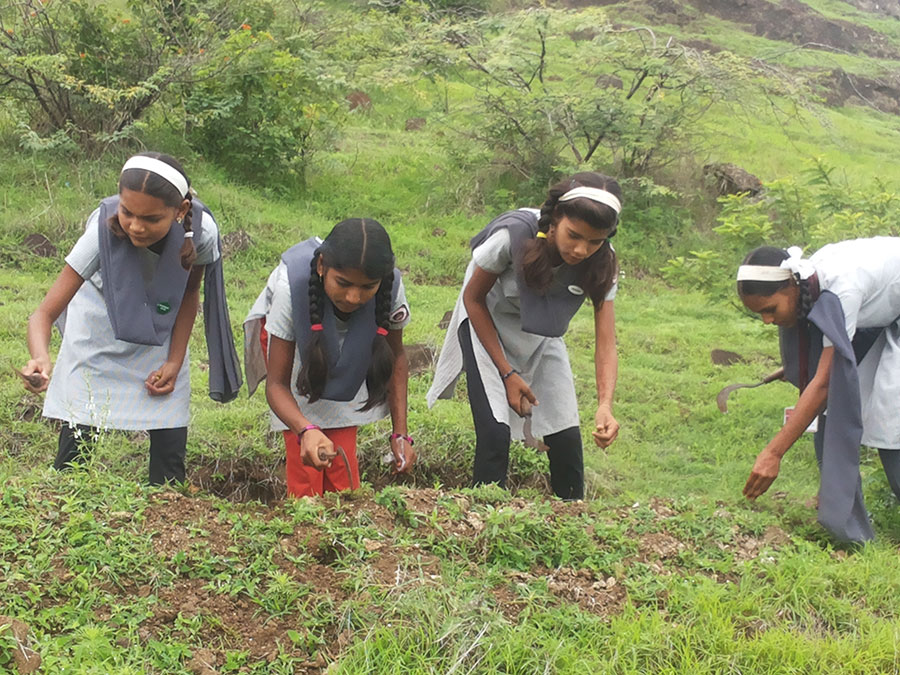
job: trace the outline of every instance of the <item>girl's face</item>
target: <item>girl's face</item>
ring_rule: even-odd
[[[769,296],[751,295],[741,296],[741,300],[746,307],[753,312],[758,313],[766,324],[773,323],[778,326],[790,327],[795,325],[797,321],[797,307],[799,296],[799,289],[796,284],[792,284]]]
[[[595,229],[586,222],[578,219],[571,219],[566,216],[562,216],[558,223],[551,225],[548,232],[548,241],[554,244],[563,262],[569,265],[576,265],[597,252],[607,241],[612,229],[604,230]]]
[[[317,264],[317,272],[323,279],[323,285],[325,293],[337,309],[344,314],[349,314],[369,302],[376,295],[381,283],[381,279],[372,279],[366,276],[362,270],[353,268],[341,269],[325,267],[320,257]]]
[[[174,221],[184,217],[187,211],[189,203],[186,199],[179,208],[167,206],[163,200],[145,193],[122,187],[119,196],[118,219],[121,226],[133,245],[140,248],[146,248],[162,240],[168,233],[171,226]]]

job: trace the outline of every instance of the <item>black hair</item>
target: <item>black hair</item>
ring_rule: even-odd
[[[367,278],[382,280],[375,295],[375,320],[378,330],[373,340],[370,365],[366,377],[368,399],[359,411],[365,411],[387,400],[390,379],[393,372],[395,357],[386,337],[389,324],[394,278],[394,257],[389,236],[381,224],[372,219],[353,218],[342,221],[335,226],[311,258],[308,288],[310,325],[321,324],[326,300],[324,285],[317,269],[320,258],[325,269],[360,269]],[[297,381],[297,390],[312,402],[321,398],[328,376],[328,363],[322,340],[322,331],[314,331],[303,358]]]
[[[124,189],[140,192],[159,199],[168,207],[180,208],[185,199],[192,203],[192,193],[190,189],[190,181],[181,164],[174,158],[167,154],[155,152],[144,152],[137,155],[153,158],[163,162],[174,168],[183,175],[189,187],[187,195],[181,195],[172,183],[156,173],[143,169],[132,168],[122,172],[117,187],[120,193]],[[196,259],[196,249],[192,238],[185,237],[180,253],[182,267],[189,270]],[[116,237],[122,238],[126,236],[119,222],[117,212],[108,219],[107,225]],[[192,232],[192,204],[190,204],[182,222],[185,232]]]
[[[614,178],[595,172],[580,172],[552,186],[541,209],[538,224],[539,232],[547,233],[551,225],[556,225],[564,217],[580,220],[598,230],[611,230],[610,237],[614,235],[618,224],[618,214],[612,207],[587,198],[577,198],[563,202],[558,201],[565,193],[576,187],[591,187],[606,190],[622,201],[621,187]],[[616,254],[607,240],[588,260],[589,264],[582,267],[577,280],[596,307],[602,302],[615,281],[618,271]],[[551,284],[553,277],[553,266],[552,247],[546,238],[536,238],[527,242],[522,259],[522,272],[527,286],[537,291],[545,291]]]
[[[779,281],[766,281],[746,280],[737,282],[737,292],[740,297],[751,296],[769,297],[795,283],[798,287],[799,293],[797,311],[798,318],[805,319],[812,307],[812,298],[808,280],[799,280],[793,277]],[[762,246],[751,251],[743,260],[742,265],[753,265],[779,267],[784,260],[788,259],[789,255],[786,250],[778,247]]]

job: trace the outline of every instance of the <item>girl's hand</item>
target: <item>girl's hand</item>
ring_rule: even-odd
[[[395,459],[394,470],[397,473],[410,473],[412,468],[416,462],[417,456],[413,446],[402,437],[397,437],[390,440],[391,451]]]
[[[758,456],[756,460],[743,490],[743,494],[749,499],[755,499],[764,493],[771,485],[777,477],[779,472],[781,458],[774,452],[764,449]]]
[[[169,394],[174,390],[177,377],[181,367],[181,363],[174,363],[168,360],[162,367],[149,375],[144,384],[151,396],[160,396]]]
[[[332,441],[319,429],[309,429],[302,434],[300,441],[300,451],[301,459],[304,465],[312,467],[320,471],[327,467],[331,466],[333,460],[336,455]]]
[[[29,391],[33,393],[39,393],[44,391],[48,388],[52,366],[49,359],[31,359],[21,371],[18,371],[23,381],[23,386]]]
[[[592,433],[595,443],[602,448],[606,448],[614,442],[619,432],[619,425],[612,413],[611,407],[606,404],[602,404],[598,408],[595,414],[595,429]]]
[[[533,392],[518,373],[512,373],[504,382],[509,406],[521,417],[525,415],[523,408],[523,396],[532,406],[540,404]]]

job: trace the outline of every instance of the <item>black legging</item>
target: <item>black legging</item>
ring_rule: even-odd
[[[149,430],[150,442],[149,481],[150,485],[160,485],[166,482],[185,482],[185,464],[187,427],[174,428]],[[83,425],[77,425],[75,429],[64,423],[60,432],[57,455],[53,465],[56,470],[64,470],[70,467],[72,462],[80,459],[82,455],[93,450],[93,439],[100,433],[98,429]]]
[[[510,429],[508,425],[498,422],[494,419],[475,358],[469,327],[469,323],[467,319],[459,326],[458,335],[462,350],[466,376],[468,394],[476,435],[475,458],[473,472],[473,485],[496,483],[502,487],[506,486],[509,459]],[[557,496],[564,499],[582,499],[584,495],[583,451],[580,429],[576,426],[545,436],[543,440],[549,448],[548,453],[552,489]]]

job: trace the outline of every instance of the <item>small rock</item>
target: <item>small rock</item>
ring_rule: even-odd
[[[444,315],[441,320],[438,324],[438,328],[445,330],[449,327],[453,312],[452,310],[448,310]]]
[[[432,367],[435,357],[435,351],[431,346],[420,343],[405,346],[409,369],[409,375],[415,375],[427,371]]]
[[[610,88],[619,90],[623,89],[623,81],[617,76],[609,74],[604,74],[596,78],[595,82],[595,86],[599,88],[610,89]]]
[[[432,236],[439,237],[443,237],[447,235],[446,230],[445,230],[441,228],[434,228],[432,232]]]
[[[216,664],[216,657],[215,653],[207,649],[199,649],[194,652],[193,656],[187,664],[188,671],[196,675],[218,675],[214,667]]]
[[[241,229],[234,232],[230,232],[224,235],[222,239],[222,256],[226,258],[232,255],[246,250],[250,248],[252,244],[252,239],[245,230]]]
[[[423,129],[426,125],[426,119],[422,117],[414,117],[406,120],[404,129],[407,131],[417,131]]]
[[[703,170],[704,176],[712,182],[717,195],[739,194],[746,193],[752,196],[759,194],[763,189],[762,183],[757,177],[743,169],[731,163],[712,163],[704,166]]]
[[[346,98],[351,111],[356,109],[369,110],[372,108],[372,100],[367,94],[358,90],[350,93]]]
[[[57,255],[57,249],[45,235],[38,233],[33,233],[26,236],[22,243],[30,251],[37,256],[47,258],[53,257]]]
[[[739,354],[735,352],[719,349],[713,349],[711,352],[711,359],[714,365],[732,365],[736,363],[743,363],[747,361]]]

